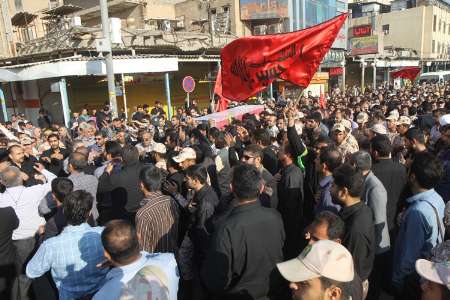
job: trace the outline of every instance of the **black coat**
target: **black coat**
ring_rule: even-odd
[[[395,221],[397,214],[398,210],[398,206],[401,198],[404,193],[407,183],[407,171],[404,165],[401,164],[390,159],[381,159],[373,164],[372,170],[375,175],[383,184],[387,192],[387,219],[388,227],[390,231],[395,228]]]
[[[278,185],[278,209],[282,217],[286,234],[286,242],[284,252],[286,260],[297,257],[300,252],[301,245],[302,231],[304,226],[303,213],[304,200],[303,193],[303,175],[301,170],[294,163],[283,169],[282,168],[281,179]]]
[[[120,197],[115,197],[114,194],[119,195],[126,200],[125,203],[125,207],[128,212],[136,212],[140,207],[140,202],[144,197],[139,184],[139,174],[141,170],[145,165],[138,162],[132,164],[123,166],[120,172],[112,173],[110,176],[106,171],[99,177],[98,193],[112,192],[112,199],[117,199]]]
[[[374,261],[376,244],[372,210],[364,202],[359,202],[349,207],[343,207],[339,214],[345,223],[345,234],[343,244],[349,251],[352,254],[356,270],[362,281],[365,281],[369,276],[372,270]]]
[[[15,229],[19,226],[19,220],[13,208],[11,207],[0,208],[0,266],[8,265],[14,263],[16,259],[16,249],[12,242],[12,234]]]
[[[276,264],[283,261],[282,246],[284,242],[284,233],[283,224],[280,216],[274,209],[262,207],[258,201],[234,207],[230,214],[219,226],[213,235],[212,242],[201,271],[201,278],[205,287],[214,295],[211,299],[267,299],[268,295],[274,293],[278,288],[280,284],[277,279]]]
[[[54,154],[55,150],[51,149],[44,151],[41,157],[41,163],[44,165],[47,170],[51,172],[57,176],[67,176],[65,172],[64,171],[64,167],[63,163],[66,158],[70,155],[69,151],[63,148],[59,148],[60,152],[63,156],[63,159],[59,160],[54,158],[50,158],[52,154]],[[43,157],[47,157],[51,159],[50,163],[46,161],[42,160]]]

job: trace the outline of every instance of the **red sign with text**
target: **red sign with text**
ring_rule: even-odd
[[[370,36],[371,34],[371,25],[364,25],[360,26],[354,27],[352,29],[353,37],[359,37]]]
[[[329,76],[335,76],[342,75],[343,73],[343,68],[341,67],[333,67],[335,68],[330,68],[329,71]]]

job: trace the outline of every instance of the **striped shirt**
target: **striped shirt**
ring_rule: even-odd
[[[178,218],[179,214],[177,205],[173,199],[170,196],[164,195],[160,192],[154,192],[149,195],[149,197],[143,199],[141,203],[142,207],[138,211],[136,215],[136,228],[141,237],[140,245],[142,250],[151,253],[165,253],[163,252],[177,253],[178,247]]]

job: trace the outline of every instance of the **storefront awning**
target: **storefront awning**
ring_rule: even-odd
[[[376,63],[376,67],[415,67],[419,66],[419,60],[383,60],[377,59]]]
[[[19,65],[7,68],[0,68],[0,70],[7,72],[12,73],[12,77],[5,80],[1,77],[2,73],[0,71],[0,81],[21,81],[34,80],[48,78],[75,76],[80,76],[95,75],[99,76],[106,75],[106,67],[105,60],[97,58],[90,58],[80,57],[78,58],[73,58],[56,61],[43,62],[35,64]],[[178,71],[178,58],[174,57],[129,57],[125,58],[114,58],[113,63],[114,72],[117,74],[158,73]]]

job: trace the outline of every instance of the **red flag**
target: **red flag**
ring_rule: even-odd
[[[399,78],[397,77],[408,79],[412,81],[416,80],[415,79],[421,71],[421,68],[419,67],[403,67],[403,68],[396,70],[392,71],[391,74],[392,78]]]
[[[307,87],[323,58],[329,50],[346,19],[347,14],[343,14],[318,25],[295,32],[273,35],[243,37],[232,42],[223,48],[221,52],[223,96],[229,99],[237,101],[244,101],[264,89],[277,78],[285,80],[303,87]]]
[[[221,69],[219,68],[216,79],[214,90],[214,94],[218,96],[219,96],[218,103],[217,101],[216,108],[216,112],[224,111],[224,110],[228,109],[228,104],[229,100],[225,99],[222,94],[222,80]]]

